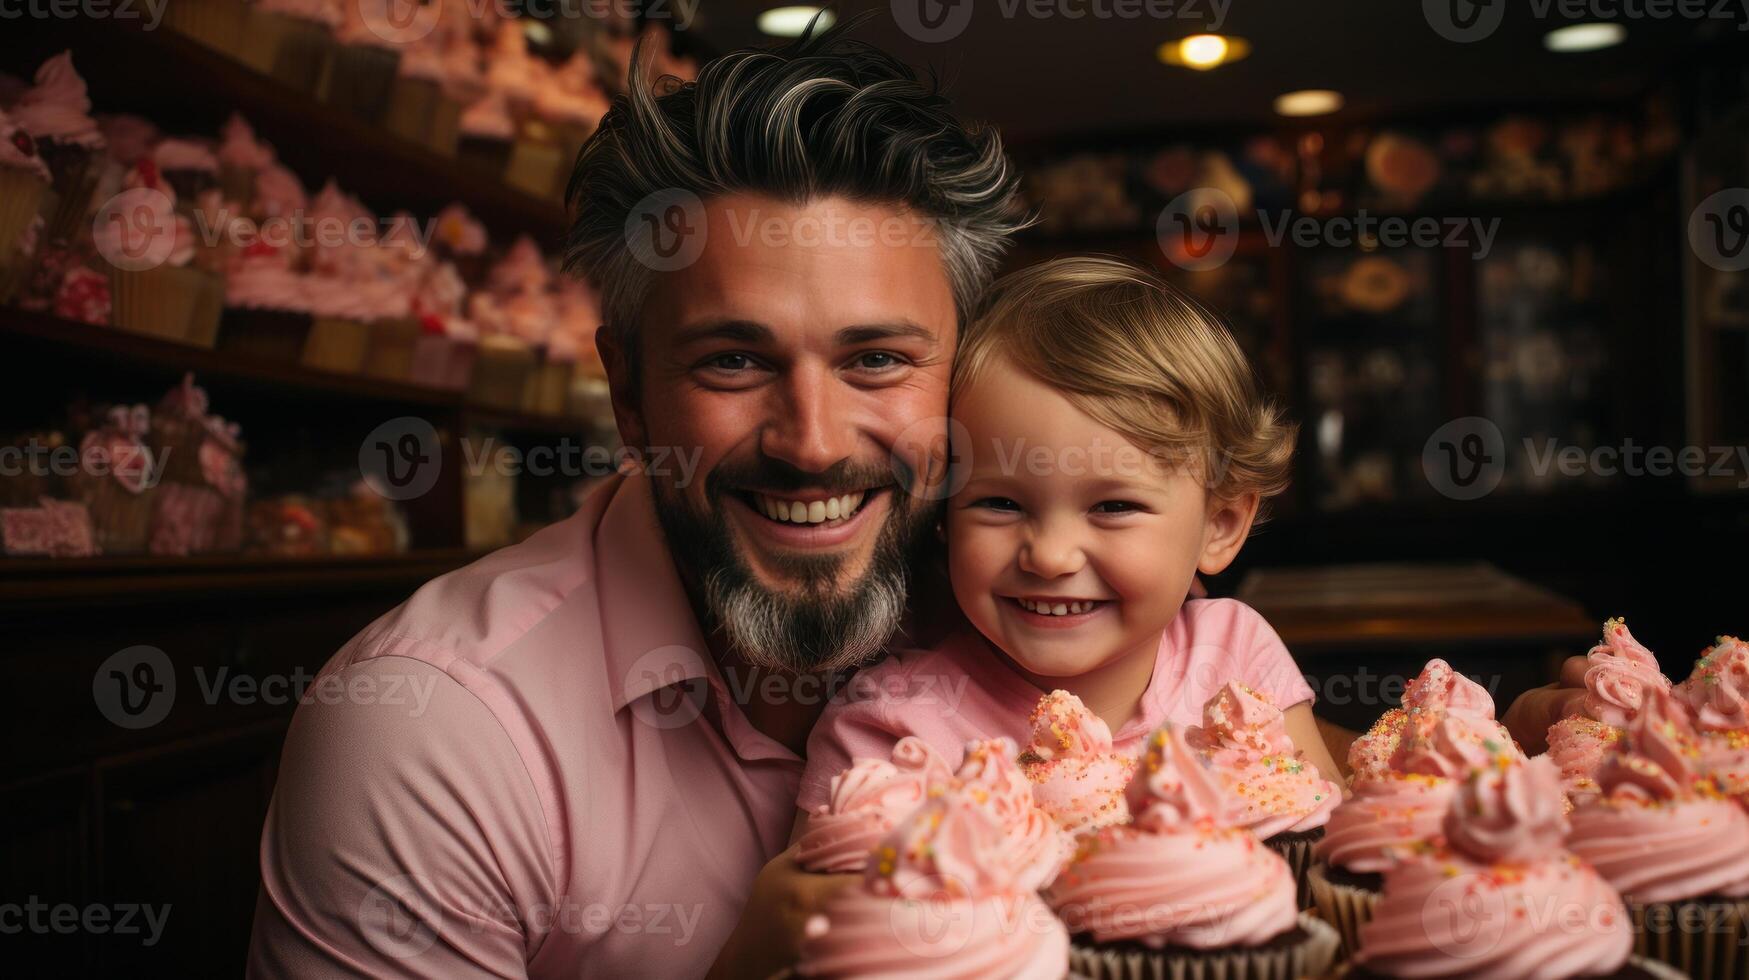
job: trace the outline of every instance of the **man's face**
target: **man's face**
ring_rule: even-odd
[[[694,481],[652,472],[660,512],[676,560],[741,654],[754,662],[800,670],[842,668],[866,657],[885,642],[904,606],[904,564],[909,547],[934,513],[903,484],[926,463],[922,446],[943,428],[957,325],[952,290],[929,226],[893,206],[827,198],[794,205],[754,194],[715,197],[705,208],[707,240],[697,260],[681,270],[654,275],[640,324],[641,370],[635,405],[618,404],[625,442],[701,453]]]

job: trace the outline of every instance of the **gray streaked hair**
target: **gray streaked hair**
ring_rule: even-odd
[[[566,268],[586,273],[601,290],[604,319],[630,354],[637,350],[635,330],[652,274],[628,246],[626,228],[635,208],[654,194],[681,190],[703,199],[744,190],[796,203],[831,194],[866,202],[893,202],[932,223],[963,325],[992,277],[1010,234],[1029,222],[1016,203],[1017,178],[993,129],[964,125],[953,116],[932,75],[926,84],[911,67],[868,44],[845,37],[853,21],[770,50],[745,49],[706,63],[695,81],[676,86],[665,79],[665,94],[638,83],[617,98],[577,160],[566,194],[571,220],[565,251]],[[633,80],[648,77],[641,44],[630,73]]]

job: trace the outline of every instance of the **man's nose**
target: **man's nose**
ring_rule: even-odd
[[[1057,578],[1078,573],[1086,564],[1085,555],[1078,534],[1063,520],[1041,520],[1032,524],[1020,550],[1018,564],[1022,571],[1039,578]]]
[[[844,397],[844,387],[832,372],[823,366],[801,365],[792,370],[780,387],[781,395],[772,406],[774,417],[768,420],[761,438],[761,452],[806,473],[822,472],[851,456],[855,441],[855,422],[850,416],[850,407]]]

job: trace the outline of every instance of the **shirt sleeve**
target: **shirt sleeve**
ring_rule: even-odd
[[[1235,638],[1244,640],[1239,648],[1248,650],[1243,673],[1244,683],[1252,689],[1267,694],[1283,712],[1294,705],[1315,700],[1314,692],[1305,679],[1304,674],[1271,625],[1252,608],[1235,600],[1230,600],[1235,608],[1234,626]]]
[[[543,935],[520,924],[542,920],[527,913],[553,901],[552,849],[535,787],[509,737],[489,709],[454,677],[430,665],[410,658],[382,657],[362,661],[317,678],[290,727],[260,849],[261,884],[247,969],[249,977],[523,977]],[[388,698],[391,683],[401,695]]]
[[[908,699],[886,697],[886,692],[906,689],[909,675],[903,663],[896,657],[860,671],[829,702],[809,736],[805,766],[796,805],[808,813],[830,801],[832,779],[860,758],[889,759],[894,745],[905,736],[922,736],[949,759],[958,757],[943,750],[938,734],[919,724]]]

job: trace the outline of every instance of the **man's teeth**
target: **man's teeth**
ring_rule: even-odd
[[[1099,604],[1095,600],[1063,602],[1040,601],[1019,597],[1016,601],[1025,609],[1036,614],[1060,616],[1083,613],[1093,610]]]
[[[760,494],[753,495],[757,506],[769,518],[777,521],[803,524],[817,524],[852,517],[866,496],[864,490],[823,500],[803,501],[784,500]]]

